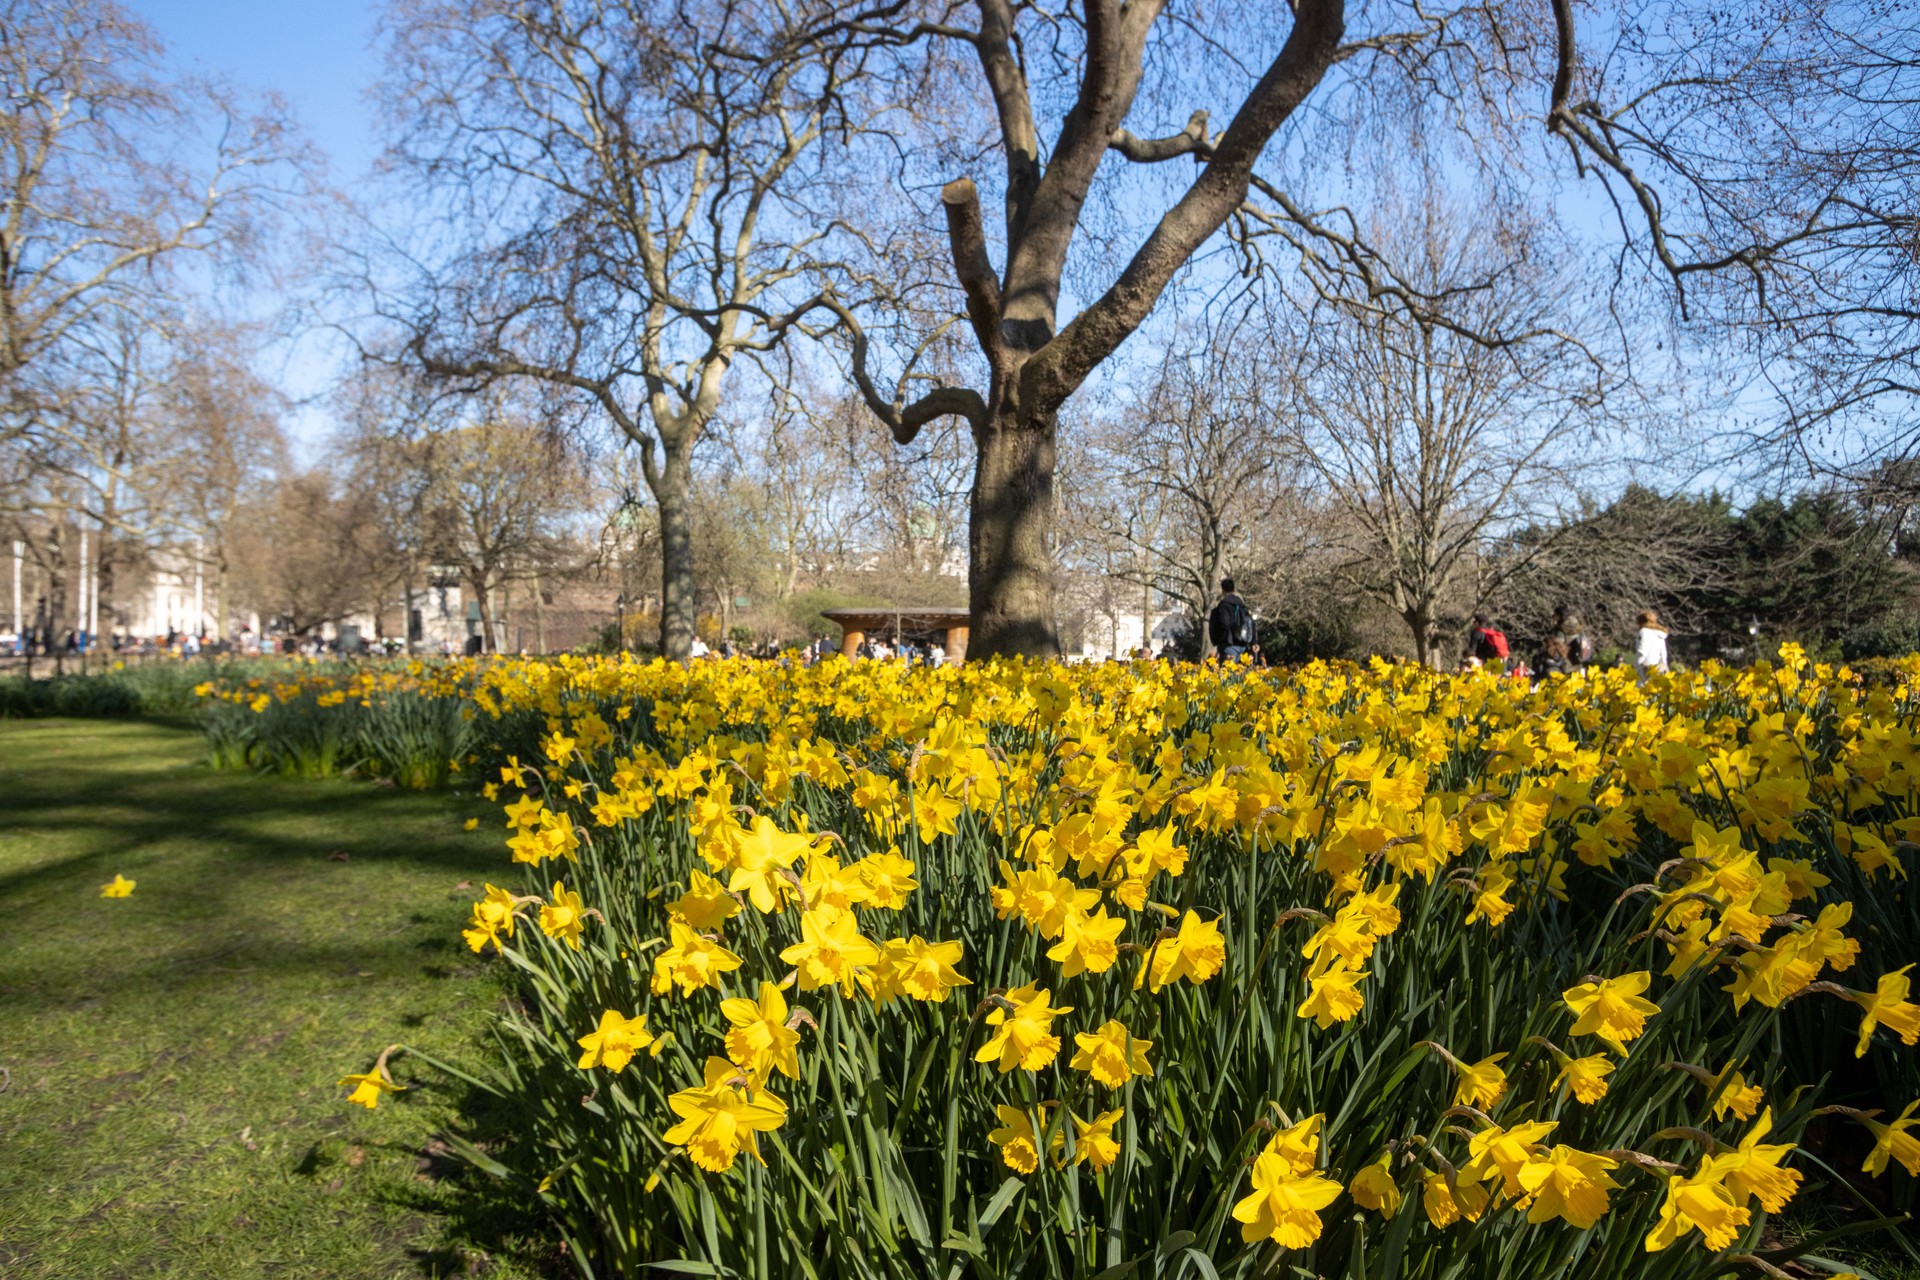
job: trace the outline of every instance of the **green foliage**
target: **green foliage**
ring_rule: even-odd
[[[210,662],[170,661],[111,668],[95,674],[74,674],[30,680],[23,676],[0,677],[0,720],[46,716],[117,718],[181,716],[192,712],[197,701],[193,688],[218,669]]]
[[[823,611],[842,608],[873,607],[892,603],[886,597],[867,592],[849,592],[830,588],[818,587],[798,591],[781,602],[780,611],[788,634],[812,637],[838,638],[839,628],[831,621],[821,616]]]
[[[1631,639],[1632,617],[1650,607],[1677,629],[1676,639],[1685,656],[1736,654],[1748,661],[1764,656],[1754,645],[1773,646],[1791,639],[1818,653],[1851,659],[1912,653],[1920,641],[1920,549],[1902,535],[1897,516],[1834,491],[1804,491],[1787,499],[1763,498],[1738,511],[1724,495],[1664,495],[1632,485],[1617,500],[1556,533],[1562,544],[1547,563],[1559,567],[1552,581],[1538,582],[1523,574],[1501,602],[1504,615],[1527,631],[1541,627],[1550,604],[1568,602],[1594,626],[1610,615],[1617,642]],[[1531,529],[1518,536],[1517,544],[1533,548],[1547,535]]]

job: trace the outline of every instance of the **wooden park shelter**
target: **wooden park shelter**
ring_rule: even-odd
[[[858,648],[869,636],[897,645],[900,640],[923,641],[938,639],[945,651],[947,662],[956,663],[964,660],[968,641],[970,613],[966,608],[938,607],[864,607],[826,610],[820,615],[842,627],[841,653],[849,658],[856,656]]]

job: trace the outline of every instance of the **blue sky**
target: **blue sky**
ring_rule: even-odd
[[[277,92],[286,98],[307,136],[327,155],[330,183],[350,196],[358,196],[379,149],[379,129],[366,95],[382,68],[373,46],[381,5],[355,0],[316,3],[306,0],[122,0],[158,32],[175,66],[219,77],[244,90]],[[261,372],[277,380],[298,406],[288,421],[298,446],[310,458],[333,423],[322,396],[343,367],[344,352],[324,334],[310,334],[272,350]],[[1138,359],[1152,324],[1105,373],[1109,377],[1131,360]],[[269,315],[280,300],[261,297],[243,301],[247,312]],[[1693,482],[1739,485],[1734,477],[1715,475],[1709,479],[1694,475]],[[1573,202],[1597,205],[1597,190],[1573,193]],[[1671,459],[1679,467],[1674,479],[1686,481],[1686,463]],[[1095,393],[1101,378],[1083,394]]]
[[[378,73],[378,60],[370,45],[378,18],[375,6],[349,0],[318,3],[283,0],[130,0],[129,7],[153,25],[177,63],[216,75],[245,88],[277,91],[288,99],[309,136],[327,152],[335,181],[347,185],[366,171],[377,150],[372,116],[362,95]]]
[[[160,36],[175,67],[228,81],[241,90],[277,92],[287,100],[307,137],[326,154],[331,184],[352,194],[380,151],[377,128],[364,94],[379,72],[379,60],[372,47],[379,12],[376,5],[345,0],[319,3],[276,0],[124,0]],[[272,349],[261,372],[277,381],[298,406],[288,420],[298,448],[310,458],[332,424],[331,414],[314,399],[324,393],[340,368],[340,353],[318,334]],[[245,309],[263,315],[273,312],[277,299],[261,298]]]

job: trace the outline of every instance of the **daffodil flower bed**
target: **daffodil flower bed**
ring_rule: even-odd
[[[473,1078],[516,1109],[524,1143],[470,1156],[549,1203],[583,1274],[791,1276],[1704,1276],[1819,1270],[1825,1236],[1785,1244],[1766,1222],[1816,1184],[1840,1201],[1857,1193],[1798,1140],[1816,1116],[1851,1176],[1908,1205],[1920,1166],[1920,1014],[1906,976],[1920,935],[1909,878],[1920,828],[1920,658],[1874,687],[1789,651],[1784,665],[1635,679],[1615,670],[1537,684],[1376,664],[1267,672],[1195,667],[986,663],[936,670],[880,664],[504,662],[428,677],[471,709],[518,873],[476,902],[465,940],[525,974],[525,1006],[507,1019],[493,1072]],[[371,1107],[389,1079],[383,1060],[353,1085]],[[1889,1225],[1871,1213],[1840,1233]]]

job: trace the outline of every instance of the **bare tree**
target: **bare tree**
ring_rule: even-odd
[[[441,561],[458,567],[475,596],[488,652],[497,648],[500,593],[514,582],[537,581],[543,568],[557,570],[562,520],[580,489],[577,463],[557,436],[536,424],[494,419],[429,436],[418,447],[429,480],[425,516]]]
[[[24,431],[60,407],[77,371],[84,372],[95,330],[116,318],[144,321],[174,259],[206,252],[230,254],[254,231],[254,219],[298,182],[300,155],[275,107],[251,113],[220,87],[165,77],[157,40],[143,23],[108,0],[4,0],[0,10],[0,200],[0,387],[10,432]]]
[[[1086,497],[1100,509],[1091,522],[1105,540],[1126,547],[1131,554],[1107,559],[1109,574],[1181,602],[1199,619],[1208,617],[1222,575],[1250,565],[1247,549],[1263,528],[1282,490],[1279,474],[1291,465],[1276,447],[1292,397],[1293,357],[1247,324],[1242,312],[1193,350],[1179,345],[1168,351],[1146,391],[1123,419],[1094,435],[1089,459],[1100,482]],[[1202,655],[1211,650],[1203,629]]]
[[[1195,110],[1184,129],[1163,139],[1140,139],[1124,127],[1146,73],[1149,42],[1167,7],[1163,0],[1101,0],[1058,7],[978,0],[971,27],[960,22],[961,5],[872,5],[826,24],[818,39],[854,44],[956,45],[970,51],[991,103],[1004,167],[1003,268],[995,272],[977,184],[972,177],[955,178],[941,189],[953,269],[986,376],[985,389],[945,383],[911,398],[912,365],[887,394],[868,367],[868,341],[850,308],[840,308],[840,321],[850,332],[854,375],[872,411],[904,445],[936,418],[958,415],[972,430],[976,458],[970,505],[971,653],[1053,654],[1060,650],[1053,613],[1054,479],[1059,411],[1068,398],[1143,322],[1172,278],[1244,202],[1257,160],[1273,135],[1321,81],[1339,53],[1344,21],[1342,4],[1302,0],[1284,43],[1263,58],[1266,67],[1242,88],[1228,127],[1216,138],[1208,132],[1208,112]],[[1097,174],[1109,151],[1147,165],[1185,156],[1198,161],[1198,174],[1170,204],[1108,287],[1065,325],[1060,324],[1065,272]],[[1028,35],[1052,51],[1053,65],[1077,87],[1049,142],[1042,140],[1045,102],[1037,108],[1026,53]]]
[[[1442,200],[1428,198],[1414,217],[1380,238],[1395,245],[1409,281],[1432,302],[1422,309],[1315,300],[1298,319],[1293,332],[1306,354],[1290,442],[1302,460],[1310,487],[1330,508],[1329,537],[1344,553],[1343,575],[1353,588],[1392,609],[1405,623],[1416,654],[1430,661],[1435,627],[1448,606],[1469,613],[1525,563],[1525,557],[1490,558],[1485,554],[1494,535],[1525,523],[1550,526],[1552,513],[1571,504],[1583,466],[1602,456],[1599,409],[1609,390],[1603,367],[1559,322],[1558,305],[1565,283],[1526,252],[1523,232],[1472,227]]]
[[[1577,12],[1571,0],[1391,0],[1351,10],[1342,0],[1192,7],[1151,0],[1044,3],[875,0],[859,7],[822,3],[817,41],[844,49],[902,51],[903,74],[949,83],[971,65],[978,86],[927,125],[928,152],[948,176],[991,148],[1004,172],[954,178],[941,189],[953,274],[980,357],[971,378],[923,380],[910,343],[891,354],[903,375],[891,385],[876,371],[887,353],[844,314],[854,372],[875,415],[902,441],[943,415],[965,419],[977,441],[971,537],[975,652],[1048,652],[1055,647],[1048,603],[1057,416],[1062,404],[1143,323],[1172,279],[1224,228],[1251,273],[1285,245],[1296,276],[1330,299],[1398,307],[1435,328],[1499,346],[1423,285],[1417,261],[1404,266],[1365,233],[1381,221],[1347,207],[1352,173],[1409,135],[1436,166],[1470,170],[1497,200],[1542,202],[1547,185],[1569,174],[1594,183],[1616,211],[1618,257],[1600,289],[1619,294],[1656,279],[1683,313],[1780,339],[1844,318],[1854,326],[1911,328],[1911,154],[1911,32],[1899,17],[1843,0],[1755,8],[1722,0],[1618,0]],[[1198,172],[1155,189],[1107,156],[1147,167],[1189,157]],[[975,179],[1004,199],[1004,216],[988,231]],[[1227,128],[1212,134],[1207,104],[1229,103]],[[1865,143],[1870,164],[1850,168],[1851,147]],[[1288,143],[1254,172],[1284,125]]]
[[[536,4],[510,0],[481,9],[448,0],[406,0],[394,8],[393,72],[385,88],[402,133],[389,154],[409,180],[444,196],[447,220],[434,234],[453,236],[462,251],[427,274],[401,321],[411,357],[432,373],[463,380],[531,379],[584,397],[638,447],[643,477],[659,508],[663,650],[684,661],[696,621],[691,489],[695,446],[722,406],[726,374],[743,357],[773,348],[794,322],[781,301],[828,224],[794,198],[799,161],[822,141],[824,102],[853,68],[795,60],[752,75],[722,45],[758,45],[775,10],[737,0],[569,0]]]
[[[236,526],[250,496],[289,468],[288,445],[280,415],[284,397],[253,372],[254,349],[249,335],[232,327],[203,323],[183,334],[177,358],[166,372],[153,429],[144,442],[142,474],[148,487],[155,524],[148,539],[173,542],[198,562],[212,581],[215,636],[223,639],[228,626]]]
[[[255,493],[242,507],[233,546],[236,598],[258,611],[270,626],[276,620],[292,633],[304,635],[378,606],[381,583],[390,579],[389,551],[373,518],[369,499],[345,487],[340,477],[322,467],[283,476],[273,487]]]

